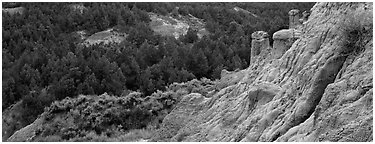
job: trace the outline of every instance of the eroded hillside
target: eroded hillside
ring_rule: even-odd
[[[196,92],[185,96],[175,109],[164,119],[162,128],[153,140],[162,141],[372,141],[372,124],[373,120],[372,87],[372,3],[318,3],[312,9],[311,17],[301,27],[302,34],[283,55],[280,59],[274,59],[269,49],[278,49],[278,47],[269,48],[263,48],[249,68],[229,75],[241,75],[240,79],[217,92],[211,98]],[[356,35],[355,39],[349,37],[359,33],[360,30],[361,35]],[[349,41],[355,41],[353,45]]]
[[[269,35],[262,31],[256,32],[252,35],[251,58],[249,67],[243,70],[229,72],[224,69],[221,73],[221,79],[214,82],[208,80],[194,81],[169,86],[169,92],[159,92],[145,98],[135,97],[133,93],[123,97],[110,96],[106,94],[99,96],[81,96],[77,98],[69,98],[53,104],[31,124],[15,132],[7,141],[122,141],[129,140],[128,136],[136,133],[118,125],[142,122],[132,119],[133,112],[140,109],[150,121],[139,125],[135,129],[150,127],[154,122],[158,124],[150,130],[142,130],[143,136],[132,137],[131,141],[239,141],[243,142],[256,141],[373,141],[372,66],[372,26],[373,12],[372,3],[317,3],[311,10],[311,14],[308,18],[304,17],[300,20],[294,10],[289,14],[292,19],[289,29],[282,30],[273,34],[274,43],[272,48],[269,43]],[[89,114],[91,109],[95,115]],[[83,118],[83,114],[91,115]]]

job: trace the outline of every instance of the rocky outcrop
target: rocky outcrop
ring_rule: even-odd
[[[267,55],[262,55],[263,51],[261,51],[262,58],[253,60],[249,68],[238,72],[236,81],[224,87],[209,97],[196,93],[188,94],[163,121],[163,126],[154,137],[153,141],[240,141],[244,142],[253,141],[372,141],[373,128],[372,81],[372,18],[355,20],[365,29],[370,29],[371,37],[367,37],[360,41],[363,45],[363,51],[344,55],[339,51],[344,47],[342,39],[346,38],[342,33],[342,23],[349,15],[364,14],[364,17],[372,17],[372,3],[318,3],[312,8],[309,20],[302,26],[303,32],[290,48],[284,52],[280,58],[268,61]],[[235,77],[237,73],[231,73],[223,78]],[[255,55],[260,52],[256,50],[251,53]]]
[[[310,16],[310,11],[305,11],[301,13],[300,12],[298,9],[293,9],[288,12],[289,18],[289,29],[296,29],[298,28],[307,21],[309,16]],[[302,17],[300,17],[301,15],[302,13]]]
[[[273,34],[273,39],[274,41],[272,50],[272,54],[274,57],[275,58],[280,58],[292,45],[300,36],[302,32],[300,30],[292,29],[284,29],[279,31],[278,31]]]
[[[251,46],[251,55],[250,64],[251,64],[256,60],[254,59],[258,59],[261,52],[265,53],[270,49],[269,40],[269,36],[267,32],[261,31],[257,31],[253,33],[252,32],[251,39],[252,37]]]
[[[310,17],[310,12],[306,11],[305,10],[302,14],[302,18],[298,21],[302,24],[305,23],[308,19],[309,15]]]
[[[79,31],[76,31],[74,34],[80,38],[80,40],[85,40],[87,37],[87,33],[88,35],[87,31],[83,30]]]
[[[26,9],[23,7],[16,7],[14,8],[4,8],[1,10],[5,13],[9,13],[11,15],[18,14],[22,15],[25,11]]]
[[[301,35],[302,34],[301,25],[303,22],[307,21],[309,14],[308,12],[304,11],[302,19],[299,19],[299,11],[298,9],[294,9],[289,11],[289,29],[285,29],[278,31],[273,34],[273,41],[272,56],[277,59],[281,57],[292,45]]]
[[[299,21],[300,18],[299,13],[300,11],[297,9],[292,9],[294,10],[290,10],[288,13],[289,17],[289,28],[296,28],[296,26],[300,24]]]
[[[86,11],[89,10],[82,4],[71,4],[69,7],[74,11],[79,13],[82,14]]]
[[[172,16],[166,16],[160,15],[150,12],[149,15],[151,21],[149,24],[150,28],[157,34],[159,34],[163,36],[172,36],[176,39],[183,35],[186,35],[188,30],[191,29],[197,32],[198,39],[199,38],[201,38],[209,33],[204,27],[205,23],[202,19],[197,18],[190,14],[187,15],[189,16],[185,16],[179,15],[177,10],[175,8],[175,12],[173,12]]]

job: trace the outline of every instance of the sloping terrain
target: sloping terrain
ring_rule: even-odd
[[[172,36],[178,39],[182,35],[186,35],[189,28],[193,29],[193,30],[197,31],[197,36],[200,38],[209,33],[204,27],[205,23],[201,20],[189,14],[189,16],[181,16],[180,14],[178,19],[176,19],[171,16],[166,16],[155,14],[150,12],[149,15],[151,21],[149,25],[152,30],[157,34],[164,36]],[[98,32],[86,38],[83,43],[87,46],[103,43],[104,44],[119,43],[125,40],[128,34],[122,33],[117,32],[112,29],[109,29],[104,31]],[[83,11],[83,8],[75,5],[74,4],[73,8]],[[76,33],[80,33],[80,31]],[[81,34],[80,35],[82,38]]]
[[[15,115],[3,120],[3,124],[8,128],[2,130],[7,136],[3,137],[3,141],[19,142],[46,141],[147,141],[154,133],[155,129],[166,115],[174,108],[175,104],[180,101],[182,96],[191,93],[207,93],[213,90],[214,83],[206,78],[199,80],[194,80],[184,83],[177,83],[171,84],[165,92],[158,91],[150,96],[145,97],[141,97],[141,93],[137,92],[133,92],[119,97],[105,93],[101,95],[83,95],[73,98],[66,98],[60,101],[56,101],[46,108],[42,114],[32,123],[15,132],[9,137],[13,132],[7,130],[12,130],[9,124],[13,117],[17,117],[16,108],[20,108],[21,104],[17,104],[6,111],[3,115]]]
[[[82,4],[72,4],[69,6],[73,11],[80,12],[78,13],[83,14],[85,10],[86,12],[87,10],[87,8]]]
[[[189,16],[181,16],[180,14],[178,19],[177,19],[171,16],[165,16],[152,13],[149,13],[150,19],[151,19],[150,26],[151,28],[154,32],[163,36],[172,36],[176,38],[177,39],[182,35],[186,35],[189,28],[193,28],[192,29],[197,31],[198,38],[199,37],[203,37],[203,35],[207,35],[208,31],[204,29],[205,22],[204,24],[203,20],[197,18],[189,14]]]
[[[88,46],[96,44],[104,43],[103,44],[119,43],[125,40],[127,35],[128,34],[122,33],[117,32],[112,29],[109,29],[105,31],[98,32],[86,38],[86,40],[84,42],[85,45]]]
[[[205,92],[193,91],[209,98],[222,89],[237,83],[246,73],[236,73],[241,69],[248,67],[250,60],[251,43],[248,38],[254,31],[263,29],[272,33],[287,25],[287,13],[291,8],[310,9],[314,3],[132,3],[22,3],[3,3],[3,8],[23,7],[26,11],[23,15],[16,14],[12,16],[4,13],[3,18],[3,86],[2,100],[4,112],[3,121],[7,122],[2,129],[7,133],[2,139],[6,139],[16,131],[32,123],[43,113],[45,108],[49,106],[55,101],[60,101],[67,97],[74,98],[80,95],[101,95],[106,92],[113,96],[124,97],[129,91],[139,91],[143,97],[151,96],[155,92],[166,90],[166,86],[176,82],[184,82],[197,78],[220,79],[220,72],[224,69],[233,71],[219,82],[214,88]],[[149,27],[149,12],[166,16],[181,21],[189,25],[189,29],[186,35],[176,40],[172,37],[164,37],[157,34]],[[81,43],[88,37],[94,41],[102,41],[114,34],[107,30],[113,28],[117,32],[128,34],[127,40],[117,44],[109,41],[108,45],[95,45],[86,47]],[[199,39],[194,24],[202,27],[202,23],[206,23],[204,27],[210,32],[209,36]],[[233,10],[237,6],[257,14],[260,18],[255,18],[251,15]],[[162,122],[164,115],[170,113],[171,107],[158,117],[158,123]],[[54,129],[60,131],[61,126]],[[100,130],[93,133],[101,134]],[[147,135],[144,139],[148,141]]]
[[[23,7],[16,7],[14,8],[4,8],[1,10],[5,13],[10,13],[8,14],[12,15],[19,13],[17,14],[23,14],[25,10],[25,8]]]
[[[23,127],[27,125],[27,124],[20,123],[17,119],[18,119],[23,116],[19,113],[16,113],[20,111],[21,111],[22,107],[21,105],[22,101],[20,101],[15,104],[4,110],[2,114],[2,140],[4,141],[15,132],[15,130],[21,129]]]
[[[53,104],[36,120],[31,124],[14,133],[7,141],[105,141],[121,141],[123,136],[132,134],[123,132],[120,123],[136,129],[143,128],[150,125],[132,117],[138,114],[133,111],[140,108],[144,115],[159,115],[157,120],[162,122],[150,133],[145,131],[145,136],[132,138],[132,141],[237,141],[245,142],[252,141],[373,141],[372,65],[372,15],[373,11],[372,3],[317,3],[312,9],[311,17],[300,27],[301,34],[293,44],[282,54],[280,58],[276,58],[269,50],[262,50],[247,69],[232,72],[222,71],[221,78],[218,82],[191,81],[186,84],[172,84],[169,88],[171,92],[160,93],[141,99],[132,96],[118,97],[105,94],[98,96],[81,96],[73,99],[69,98]],[[279,49],[274,45],[273,49]]]
[[[156,141],[373,141],[372,134],[373,109],[372,100],[372,3],[318,3],[312,9],[312,13],[306,24],[302,26],[302,33],[300,38],[294,42],[291,48],[279,59],[273,59],[272,55],[265,55],[253,63],[246,69],[238,72],[241,78],[215,93],[210,97],[196,93],[185,96],[175,109],[164,119],[162,128],[152,139]],[[353,18],[354,25],[361,25],[360,29],[368,29],[368,35],[363,35],[364,39],[357,41],[362,47],[348,47],[342,44],[346,36],[343,32],[348,30],[342,22],[349,21]],[[342,53],[343,49],[353,49],[355,48],[361,49],[351,53]],[[362,17],[361,21],[355,18]]]
[[[243,13],[250,14],[255,17],[259,17],[253,13],[250,12],[239,7],[234,7],[233,9],[236,11],[245,12]]]

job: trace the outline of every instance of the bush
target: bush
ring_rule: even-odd
[[[87,140],[94,141],[106,141],[106,139],[125,131],[133,129],[137,129],[146,128],[151,119],[151,114],[148,110],[141,107],[140,104],[144,101],[140,97],[140,93],[134,92],[124,97],[116,97],[105,94],[98,96],[84,96],[82,95],[77,98],[66,98],[60,101],[54,102],[50,107],[46,108],[44,115],[46,122],[40,130],[40,137],[47,137],[53,135],[60,136],[62,140],[75,141]]]
[[[136,130],[132,130],[127,133],[127,134],[119,136],[119,137],[113,139],[112,141],[131,142],[135,142],[141,140],[145,140],[150,139],[153,133],[153,131],[152,130],[144,129],[138,129]]]
[[[42,113],[44,108],[48,106],[53,100],[54,98],[53,96],[48,94],[46,89],[42,89],[44,90],[36,91],[32,91],[28,94],[24,96],[22,103],[23,110],[21,113],[23,118],[21,122],[24,123],[28,124],[33,122],[37,117],[38,115]]]
[[[68,97],[60,101],[55,101],[49,107],[45,108],[44,113],[40,116],[45,118],[45,122],[37,131],[36,136],[36,140],[41,141],[125,141],[135,141],[149,139],[154,129],[159,128],[165,116],[171,112],[184,95],[192,92],[205,93],[212,90],[215,83],[208,79],[203,78],[200,80],[194,80],[184,83],[175,83],[169,86],[167,91],[159,91],[155,92],[150,96],[144,98],[140,92],[125,92],[120,97],[104,94],[97,96],[89,96],[81,95],[75,98]],[[48,96],[42,93],[42,97]]]
[[[362,12],[350,14],[340,22],[340,33],[341,33],[343,37],[341,40],[340,45],[341,43],[341,48],[339,52],[339,54],[346,55],[354,54],[355,55],[360,53],[364,50],[365,46],[367,43],[367,41],[372,39],[372,28],[373,30],[372,24],[373,26],[372,17],[372,13],[371,13],[364,11]]]

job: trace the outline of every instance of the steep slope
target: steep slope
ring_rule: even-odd
[[[301,27],[302,34],[279,59],[275,59],[270,53],[260,53],[259,59],[254,60],[249,68],[230,75],[238,75],[242,78],[233,80],[226,87],[215,93],[210,97],[196,93],[188,94],[163,121],[163,126],[154,137],[154,141],[372,141],[372,123],[373,119],[372,86],[372,3],[317,3],[312,9],[311,17]],[[363,35],[361,40],[355,41],[362,47],[348,47],[344,44],[347,36],[344,22],[351,20],[363,30],[367,31],[369,35]],[[361,49],[355,50],[346,50],[355,48]]]
[[[9,137],[17,130],[27,125],[19,121],[18,118],[19,120],[22,116],[20,113],[21,110],[22,112],[22,101],[20,101],[16,103],[3,111],[2,116],[2,140],[4,141]]]

